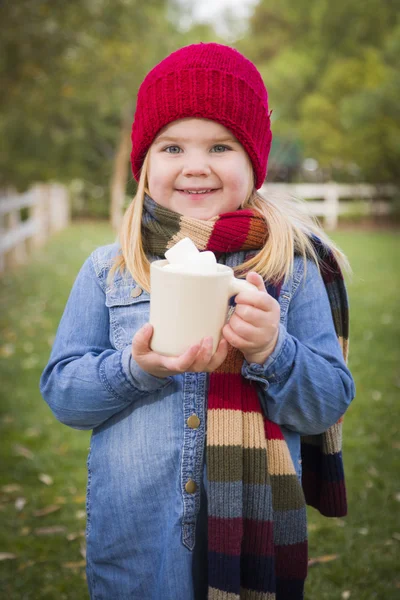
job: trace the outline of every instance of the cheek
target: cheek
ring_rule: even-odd
[[[250,184],[251,176],[250,170],[248,165],[246,161],[240,157],[240,159],[231,165],[230,174],[230,186],[232,191],[241,195],[247,195]]]
[[[148,174],[148,181],[149,189],[150,193],[155,190],[159,190],[163,187],[166,186],[170,178],[167,170],[158,162],[154,161],[152,165],[149,167]]]

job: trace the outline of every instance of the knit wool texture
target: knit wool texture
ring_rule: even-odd
[[[131,134],[132,144],[131,161],[133,176],[138,180],[145,155],[160,130],[172,121],[189,117],[210,119],[221,124],[231,131],[247,152],[252,164],[255,177],[255,186],[258,190],[262,185],[266,176],[268,157],[272,140],[267,91],[260,74],[254,64],[233,48],[215,43],[200,43],[181,48],[164,59],[149,72],[139,89],[135,116]]]
[[[307,530],[305,501],[327,516],[344,516],[347,511],[341,445],[342,420],[322,434],[304,437],[301,442],[303,479],[301,485],[297,477],[290,453],[280,427],[267,419],[262,410],[254,383],[240,375],[244,358],[240,351],[230,346],[227,358],[221,366],[209,376],[207,419],[208,531],[208,600],[302,600],[304,592],[304,583],[307,573]],[[200,251],[212,250],[218,259],[222,254],[244,250],[257,251],[263,246],[268,236],[268,228],[263,218],[252,210],[243,210],[222,214],[206,222],[183,216],[159,205],[146,195],[142,221],[143,246],[148,255],[164,257],[165,251],[185,237],[190,237]],[[336,332],[346,361],[348,350],[348,307],[346,291],[341,271],[331,251],[315,236],[312,240],[317,251],[322,276],[329,299]],[[281,283],[268,286],[268,292],[278,300]]]

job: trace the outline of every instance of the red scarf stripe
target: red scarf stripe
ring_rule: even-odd
[[[210,517],[208,525],[209,549],[217,553],[221,553],[229,555],[240,555],[240,552],[248,554],[254,554],[262,556],[273,556],[273,524],[269,521],[259,521],[248,519],[234,518],[220,518]]]
[[[240,556],[241,550],[241,544],[243,536],[243,517],[227,519],[209,516],[208,521],[208,542],[209,550],[218,553],[220,553],[232,556]]]
[[[275,545],[276,569],[276,573],[277,577],[281,577],[287,579],[305,579],[307,574],[307,551],[308,545],[307,541],[286,545]]]
[[[264,423],[266,438],[267,440],[276,439],[284,440],[285,439],[282,433],[280,426],[267,419],[264,419]]]
[[[208,409],[224,409],[224,408],[249,412],[259,412],[259,402],[255,387],[248,382],[244,383],[243,378],[240,373],[221,373],[217,371],[213,373],[213,383],[212,387],[209,391],[208,400]],[[246,406],[242,407],[241,387],[242,383],[246,389]],[[229,396],[226,395],[229,389]]]
[[[244,519],[244,533],[242,545],[242,552],[249,555],[272,556],[274,555],[274,546],[273,523],[270,521],[259,521],[251,519]]]
[[[212,250],[214,252],[218,252],[222,253],[242,250],[247,238],[250,227],[250,219],[251,211],[239,211],[224,214],[216,221],[207,245],[207,250]]]

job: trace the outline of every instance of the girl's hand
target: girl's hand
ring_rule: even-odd
[[[256,286],[259,291],[240,292],[236,297],[236,309],[229,321],[223,328],[223,335],[229,344],[241,351],[248,363],[263,364],[274,349],[278,338],[280,317],[280,307],[278,302],[267,293],[262,277],[253,271],[247,274],[246,280]]]
[[[214,356],[212,353],[212,338],[205,338],[198,344],[191,347],[184,353],[178,357],[167,357],[154,352],[150,347],[150,342],[153,332],[153,327],[148,323],[135,334],[132,343],[132,356],[139,366],[145,371],[154,376],[162,378],[186,372],[211,372],[215,370],[222,364],[226,357],[228,352],[228,342],[222,337]]]

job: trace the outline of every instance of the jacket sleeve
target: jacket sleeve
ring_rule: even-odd
[[[325,285],[314,262],[308,261],[306,275],[295,291],[288,309],[287,327],[281,323],[277,344],[273,352],[263,365],[244,362],[242,368],[242,375],[259,383],[259,395],[265,414],[271,421],[304,435],[323,433],[343,415],[355,394],[355,388],[352,376],[344,361],[340,345],[335,330],[329,301]]]
[[[109,318],[108,309],[105,304],[105,295],[95,271],[92,257],[89,257],[82,267],[73,286],[59,325],[49,361],[42,374],[40,382],[40,392],[58,420],[65,424],[78,429],[91,429],[98,426],[116,413],[124,409],[131,403],[171,383],[172,378],[157,378],[142,370],[132,358],[130,345],[122,350],[115,350],[111,345],[109,339]]]

